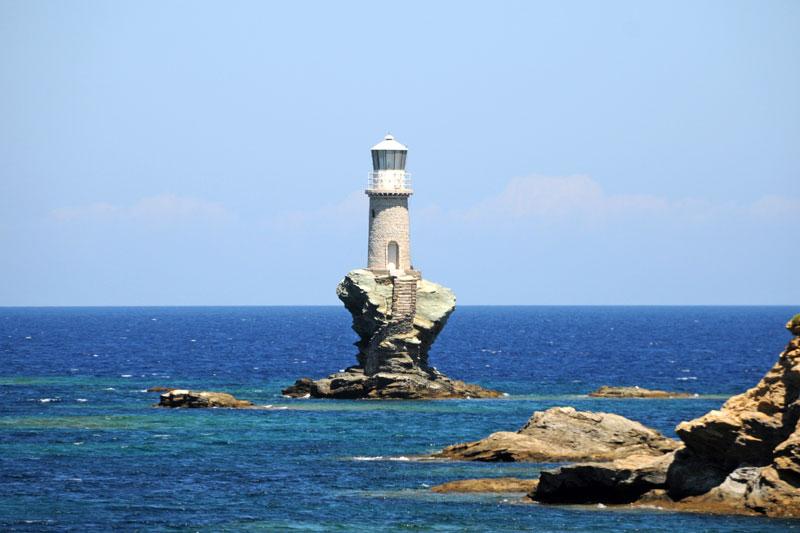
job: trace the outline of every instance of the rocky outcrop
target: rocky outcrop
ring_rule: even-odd
[[[588,394],[590,397],[613,398],[687,398],[695,396],[689,393],[681,392],[673,392],[658,390],[652,390],[635,386],[630,387],[626,386],[619,387],[609,386],[603,386]]]
[[[437,493],[474,493],[478,492],[499,493],[527,493],[535,489],[539,481],[536,479],[524,479],[509,477],[501,477],[499,478],[485,478],[458,480],[434,486],[430,490]]]
[[[292,386],[282,391],[285,395],[295,397],[306,397],[348,399],[419,399],[476,398],[489,398],[502,396],[502,393],[485,389],[479,386],[452,379],[432,368],[425,370],[413,369],[407,372],[379,372],[373,375],[367,375],[362,367],[352,367],[318,380],[307,378],[301,378]]]
[[[800,518],[800,338],[795,337],[781,354],[778,361],[755,387],[728,400],[722,407],[694,420],[682,423],[675,429],[686,447],[651,464],[574,465],[541,474],[539,486],[529,495],[535,500],[552,503],[575,503],[576,499],[589,502],[616,503],[638,500],[638,504],[656,504],[674,509],[701,512],[751,514]],[[794,335],[800,335],[800,317],[796,316],[786,326]],[[644,477],[650,477],[647,483],[640,483]]]
[[[451,290],[413,275],[397,277],[377,274],[368,270],[359,269],[348,273],[337,288],[337,295],[353,317],[353,329],[359,335],[357,365],[319,380],[301,378],[293,385],[283,390],[283,394],[292,397],[402,399],[474,398],[499,397],[502,393],[451,379],[429,365],[428,352],[455,307],[455,296]]]
[[[478,461],[519,461],[542,462],[610,461],[634,455],[659,456],[677,448],[679,443],[637,422],[612,413],[578,411],[570,407],[555,407],[542,412],[536,412],[518,432],[496,432],[482,440],[449,446],[434,457]]]
[[[243,400],[239,400],[230,394],[221,392],[198,391],[194,391],[183,389],[172,389],[160,395],[159,407],[178,408],[251,408],[255,407],[253,403]]]
[[[672,453],[659,456],[645,455],[634,455],[608,463],[587,463],[564,466],[552,471],[543,471],[540,476],[538,485],[532,492],[532,496],[535,500],[545,503],[553,502],[574,504],[595,503],[628,503],[636,500],[649,491],[665,487],[668,467],[672,459]]]

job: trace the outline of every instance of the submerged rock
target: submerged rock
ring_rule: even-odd
[[[608,465],[577,464],[541,474],[539,486],[529,495],[535,500],[551,503],[574,503],[580,500],[603,503],[619,503],[633,501],[640,505],[654,505],[696,512],[755,514],[779,517],[800,517],[800,337],[791,340],[775,365],[754,388],[729,399],[722,407],[694,420],[682,423],[675,429],[686,447],[653,462],[637,465],[618,461]],[[785,326],[796,335],[800,334],[797,315]]]
[[[652,390],[635,386],[630,387],[626,386],[617,387],[611,386],[603,386],[588,394],[591,397],[614,398],[687,398],[695,396],[684,392],[673,392],[658,390]]]
[[[160,386],[154,386],[147,389],[146,388],[146,392],[167,392],[175,390],[175,388]]]
[[[282,391],[285,396],[348,399],[362,398],[389,399],[489,398],[502,396],[502,393],[449,378],[428,364],[428,351],[455,308],[455,296],[450,289],[417,277],[380,275],[368,270],[358,269],[347,274],[337,287],[337,295],[353,317],[353,328],[360,338],[354,345],[358,348],[357,365],[322,379],[302,378]]]
[[[194,391],[183,389],[172,389],[160,395],[159,407],[178,408],[251,408],[255,405],[247,400],[239,400],[230,394],[221,392],[198,391]]]
[[[502,477],[498,478],[484,478],[457,480],[434,486],[430,490],[437,493],[444,493],[463,492],[467,493],[478,492],[501,493],[511,493],[516,492],[523,493],[527,493],[535,489],[539,481],[536,479],[524,479],[509,477]]]
[[[568,462],[575,461],[610,461],[634,455],[659,456],[678,448],[677,442],[637,422],[612,413],[578,411],[570,407],[555,407],[542,412],[536,412],[518,432],[496,432],[481,440],[449,446],[434,456],[461,460],[488,461]]]

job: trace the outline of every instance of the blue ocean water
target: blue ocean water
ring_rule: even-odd
[[[448,375],[508,392],[505,399],[400,402],[296,400],[282,398],[279,390],[301,376],[320,377],[354,363],[349,313],[338,307],[219,308],[0,308],[0,527],[4,530],[233,530],[508,531],[685,530],[750,531],[800,529],[800,522],[744,517],[705,516],[650,510],[615,510],[521,504],[512,495],[435,495],[426,488],[453,479],[508,475],[530,477],[550,465],[423,462],[405,459],[498,430],[517,430],[534,411],[558,405],[620,413],[674,436],[674,425],[718,407],[726,397],[752,386],[773,363],[790,337],[782,326],[797,309],[785,307],[460,307],[431,351],[431,362]],[[280,410],[165,410],[152,408],[158,397],[144,389],[156,385],[227,391],[258,403],[287,408]],[[619,400],[587,398],[586,393],[603,384],[641,386],[699,393],[689,400]]]

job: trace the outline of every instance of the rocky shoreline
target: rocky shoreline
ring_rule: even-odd
[[[602,421],[609,413],[581,413],[569,408],[554,408],[534,415],[529,423],[516,433],[496,434],[477,442],[451,446],[440,452],[439,457],[478,460],[530,460],[542,462],[569,455],[562,452],[566,442],[573,456],[585,455],[590,462],[580,462],[541,472],[537,484],[527,495],[528,500],[546,504],[599,504],[655,507],[691,512],[755,515],[800,518],[800,315],[796,315],[786,326],[794,336],[773,367],[755,387],[728,400],[722,407],[694,420],[679,424],[676,431],[682,442],[664,438],[671,445],[657,439],[656,447],[644,447],[646,454],[632,449],[612,432],[597,432],[604,423],[595,421],[594,426],[570,424],[566,429],[558,424],[540,423],[553,415]],[[493,491],[491,480],[460,480],[453,490],[461,486]],[[523,431],[530,426],[537,427],[536,444],[520,446],[521,439],[527,439]],[[597,453],[596,446],[612,443],[612,452]],[[615,423],[629,428],[632,421],[620,417]],[[514,484],[497,481],[497,487],[508,487]],[[632,435],[644,435],[639,427]],[[540,451],[540,442],[547,446]]]

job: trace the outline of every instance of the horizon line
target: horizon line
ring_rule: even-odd
[[[0,309],[60,309],[93,308],[97,309],[146,308],[268,308],[279,307],[283,308],[302,307],[322,307],[341,308],[341,305],[331,304],[138,304],[134,305],[116,304],[91,304],[87,305],[0,305]],[[731,304],[698,303],[676,304],[621,304],[617,303],[607,304],[504,304],[457,304],[455,308],[462,307],[800,307],[800,304],[790,304],[786,303],[770,304],[735,303]]]

